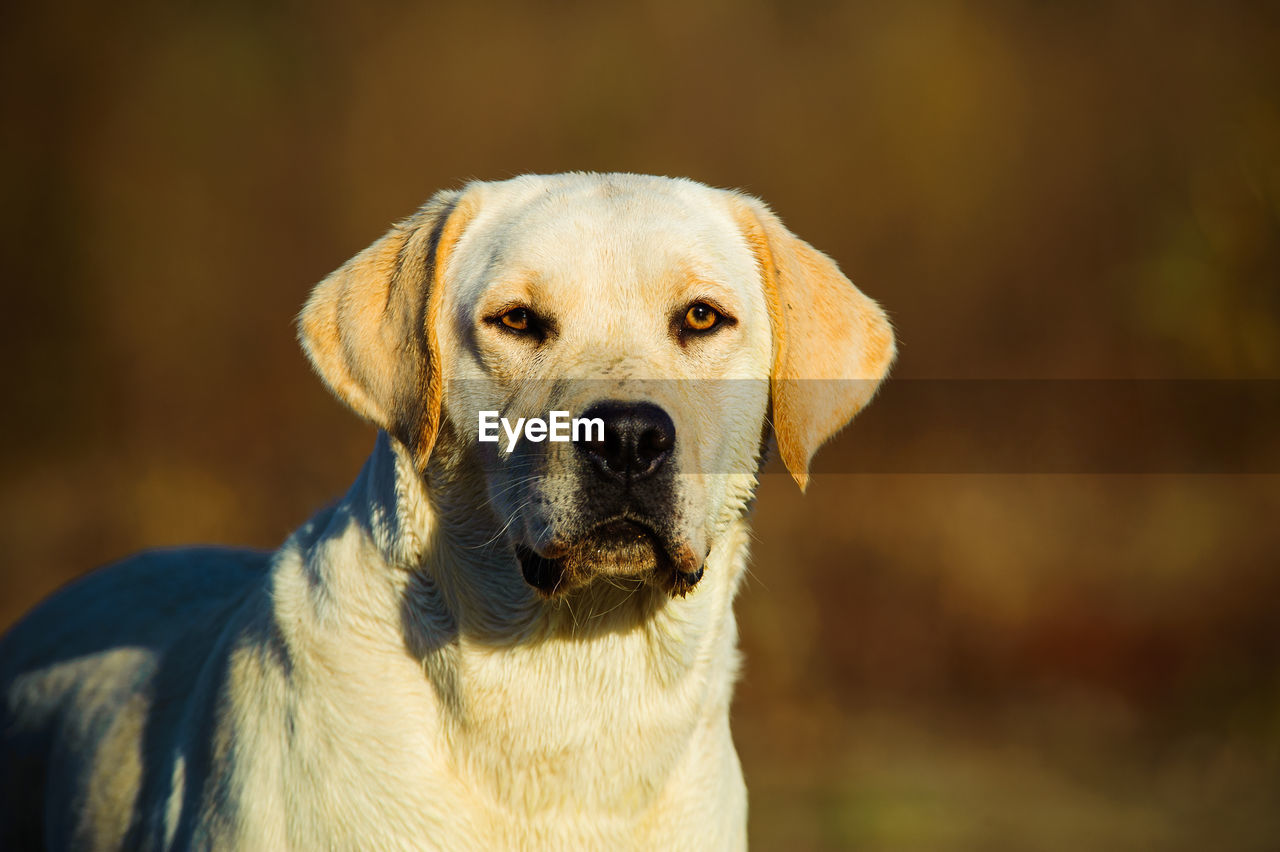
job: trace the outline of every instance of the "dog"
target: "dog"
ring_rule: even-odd
[[[345,496],[310,519],[273,553],[210,548],[147,552],[92,574],[50,598],[9,632],[0,646],[0,846],[6,849],[732,849],[746,847],[747,796],[727,713],[738,663],[732,601],[746,569],[749,510],[764,457],[773,449],[803,490],[814,451],[869,401],[895,357],[894,335],[883,310],[754,197],[685,180],[623,174],[574,174],[479,182],[439,194],[315,287],[298,318],[299,339],[316,372],[338,398],[379,430],[371,456]],[[512,438],[481,435],[498,417]]]

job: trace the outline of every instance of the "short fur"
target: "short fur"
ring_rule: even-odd
[[[894,357],[892,333],[882,311],[755,199],[681,180],[628,175],[572,174],[469,185],[438,196],[316,287],[299,319],[300,339],[316,370],[337,396],[380,429],[372,455],[346,496],[311,519],[275,553],[193,549],[146,553],[91,575],[43,603],[0,643],[0,847],[62,849],[725,849],[745,847],[746,793],[728,725],[737,658],[732,600],[744,570],[749,536],[745,520],[770,409],[782,458],[803,488],[811,454],[866,403]],[[601,397],[650,400],[670,413],[678,438],[666,478],[648,490],[609,490],[571,445],[531,444],[507,455],[476,440],[475,411],[581,410]],[[684,337],[678,319],[694,301],[714,302],[728,317],[712,336]],[[543,339],[513,334],[493,319],[514,303],[547,317]],[[523,579],[518,555],[564,566],[563,585],[537,590]],[[621,550],[599,537],[609,515],[644,539]]]

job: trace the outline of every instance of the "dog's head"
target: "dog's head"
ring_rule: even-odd
[[[475,184],[439,195],[316,287],[300,317],[300,338],[317,371],[344,402],[404,446],[424,476],[442,453],[482,478],[486,503],[529,584],[548,596],[606,577],[634,577],[682,594],[698,582],[711,546],[748,504],[770,431],[784,463],[803,489],[813,453],[868,401],[894,358],[893,336],[883,311],[849,282],[831,260],[791,234],[763,204],[750,197],[686,181],[644,176],[573,174]]]

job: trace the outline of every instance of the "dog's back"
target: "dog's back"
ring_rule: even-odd
[[[94,573],[54,595],[16,625],[0,643],[0,848],[83,848],[89,836],[100,842],[108,837],[142,846],[159,826],[129,821],[137,805],[166,800],[177,760],[201,759],[199,755],[178,755],[173,732],[196,721],[182,715],[202,705],[190,699],[219,682],[214,648],[233,608],[261,588],[270,554],[242,550],[206,548],[148,552]],[[59,802],[59,814],[45,814],[44,799]],[[66,822],[71,814],[80,814],[80,822]],[[68,812],[66,802],[80,805]]]

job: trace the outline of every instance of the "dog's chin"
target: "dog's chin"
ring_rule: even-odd
[[[647,525],[628,519],[616,519],[599,525],[569,545],[548,547],[542,553],[523,545],[517,546],[516,553],[525,581],[546,598],[554,598],[598,580],[633,580],[642,582],[682,597],[695,587],[703,576],[702,560],[694,555],[688,545],[672,545]]]

